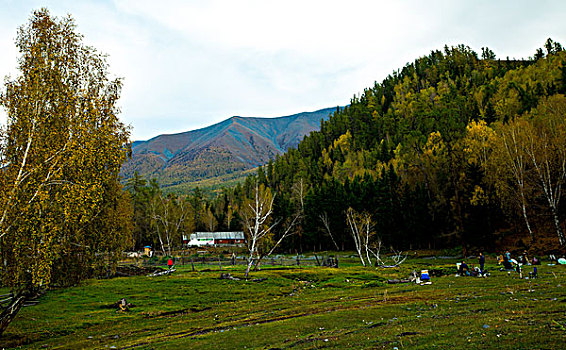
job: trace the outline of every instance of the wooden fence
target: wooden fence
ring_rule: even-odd
[[[310,257],[298,256],[294,257],[284,256],[274,256],[261,259],[261,266],[325,266],[338,267],[338,258],[334,257],[320,257],[316,256]],[[174,259],[174,264],[178,266],[189,265],[203,267],[217,267],[222,268],[222,266],[248,265],[248,258],[240,256],[228,258],[207,256],[193,257],[182,256]],[[152,264],[149,259],[144,259],[143,264]],[[166,266],[166,263],[155,263],[155,265],[161,265]]]

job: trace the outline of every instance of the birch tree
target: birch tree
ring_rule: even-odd
[[[257,245],[257,259],[254,259],[255,263],[254,271],[255,270],[259,269],[262,260],[274,253],[279,246],[286,240],[293,235],[300,234],[302,230],[301,222],[304,216],[304,200],[306,192],[304,183],[301,177],[291,188],[291,206],[294,207],[294,211],[287,216],[274,219],[273,217],[270,221],[274,222],[272,229],[278,228],[272,231],[261,240],[260,244]]]
[[[326,211],[325,211],[321,214],[319,214],[319,218],[321,221],[326,231],[330,237],[337,251],[339,250],[339,247],[335,240],[333,235],[332,234],[330,225],[330,221],[328,217],[328,215]]]
[[[511,201],[512,205],[518,207],[528,232],[533,241],[535,236],[528,213],[533,201],[530,185],[528,179],[528,159],[525,150],[526,135],[525,134],[526,130],[532,128],[527,121],[520,119],[516,119],[504,125],[499,126],[497,136],[492,145],[493,149],[492,157],[490,157],[489,164],[493,176],[488,177],[495,185],[500,198]]]
[[[89,276],[90,268],[95,264],[102,264],[114,259],[128,242],[128,225],[121,225],[109,233],[104,223],[124,214],[123,219],[130,220],[118,180],[118,172],[128,153],[129,131],[116,117],[119,111],[116,105],[122,84],[119,79],[109,80],[105,57],[90,47],[83,45],[81,35],[76,32],[73,18],[52,18],[46,9],[33,13],[28,24],[19,28],[16,43],[21,55],[18,64],[19,74],[15,79],[6,78],[5,88],[0,95],[0,104],[7,114],[7,121],[2,130],[0,147],[0,234],[1,274],[3,285],[11,288],[17,300],[21,300],[54,283],[67,285]],[[0,316],[0,334],[18,311],[19,305],[10,305],[11,313]],[[65,258],[74,262],[72,266],[64,264]]]
[[[524,148],[525,135],[524,130],[530,128],[526,121],[518,118],[506,124],[499,124],[495,130],[490,127],[483,121],[473,121],[466,128],[467,133],[464,139],[464,149],[468,162],[481,167],[489,184],[494,187],[500,198],[504,207],[510,207],[514,212],[517,207],[533,242],[535,237],[529,217],[530,206],[533,199],[527,179],[527,173],[528,169],[527,158]]]
[[[246,269],[245,276],[247,278],[250,270],[254,263],[254,259],[259,259],[260,257],[258,252],[261,244],[263,244],[265,239],[270,238],[273,229],[276,223],[272,223],[273,205],[275,197],[269,188],[260,183],[256,180],[253,192],[253,198],[244,202],[243,207],[242,214],[245,235],[249,258]]]
[[[360,215],[350,207],[347,211],[347,220],[354,243],[355,248],[362,265],[365,266],[367,265],[363,252],[363,241],[365,220],[359,216]]]
[[[374,225],[370,214],[366,212],[360,214],[350,207],[347,211],[347,220],[358,256],[363,266],[369,267],[382,262],[380,257],[381,243],[380,239],[375,240],[376,236],[374,229]]]
[[[210,206],[207,206],[206,210],[205,211],[204,219],[206,224],[206,226],[209,232],[214,232],[218,226],[218,221],[215,216]]]
[[[403,263],[408,256],[401,251],[397,251],[391,246],[390,257],[382,258],[381,251],[384,243],[374,230],[374,223],[370,214],[366,212],[359,213],[350,207],[346,213],[347,220],[358,256],[363,266],[370,267],[380,265],[386,265],[397,266]]]
[[[517,203],[529,234],[534,241],[535,237],[528,213],[538,208],[546,210],[552,221],[560,246],[566,245],[566,240],[561,223],[559,207],[566,178],[566,98],[562,95],[556,95],[549,98],[541,100],[538,106],[531,113],[524,115],[498,127],[496,140],[493,145],[493,152],[490,158],[491,167],[494,169],[492,178],[502,199],[510,198]]]
[[[172,254],[172,247],[175,243],[178,244],[188,222],[189,212],[189,203],[183,198],[171,194],[166,196],[162,194],[158,194],[150,202],[151,210],[151,224],[156,234],[163,253],[170,255]]]
[[[561,246],[566,246],[566,238],[560,222],[559,211],[559,206],[562,195],[562,189],[566,181],[566,98],[562,95],[556,95],[542,101],[533,113],[532,127],[525,129],[526,137],[525,152],[534,171],[534,182],[541,192],[547,205]]]

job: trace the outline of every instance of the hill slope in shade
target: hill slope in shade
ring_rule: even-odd
[[[302,113],[278,118],[249,118],[236,116],[206,128],[176,134],[160,135],[146,141],[135,141],[132,146],[132,158],[122,167],[122,176],[126,179],[130,178],[136,170],[144,178],[156,178],[163,187],[175,186],[243,171],[265,164],[271,159],[292,147],[296,147],[304,136],[315,130],[319,130],[321,118],[326,120],[337,108],[329,108],[318,111]]]

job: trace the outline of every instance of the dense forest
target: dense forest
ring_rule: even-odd
[[[177,212],[183,223],[168,231],[176,236],[171,242],[179,242],[181,233],[196,230],[227,230],[242,229],[241,211],[246,199],[252,198],[256,183],[274,194],[271,222],[275,224],[271,243],[288,230],[294,217],[291,236],[280,246],[286,251],[352,249],[354,244],[346,218],[348,208],[371,217],[372,234],[386,246],[398,249],[463,247],[493,250],[504,246],[525,247],[543,250],[563,249],[565,242],[563,230],[564,213],[562,186],[566,178],[566,55],[560,44],[550,39],[528,60],[497,59],[491,49],[483,48],[480,56],[467,46],[446,47],[414,61],[353,98],[346,108],[336,110],[328,121],[321,121],[321,130],[308,135],[298,146],[260,168],[242,184],[223,189],[214,200],[207,200],[200,189],[185,197],[161,194],[157,183],[148,183],[137,175],[126,186],[133,195],[137,244],[156,243],[155,230],[172,224],[159,224],[157,218],[162,218],[167,206],[178,202],[167,212]]]

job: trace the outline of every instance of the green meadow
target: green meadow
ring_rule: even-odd
[[[23,308],[0,340],[5,348],[39,349],[111,348],[162,349],[310,349],[319,348],[374,349],[488,348],[499,349],[562,349],[566,343],[566,266],[548,266],[546,260],[538,267],[539,275],[536,279],[520,279],[518,274],[499,271],[494,259],[488,259],[489,278],[455,277],[455,259],[410,258],[399,268],[365,268],[356,265],[355,259],[343,257],[340,268],[266,266],[260,271],[253,272],[248,280],[219,279],[221,273],[230,273],[233,277],[243,278],[243,266],[225,267],[197,265],[193,273],[191,266],[181,266],[171,275],[152,277],[143,276],[88,280],[75,287],[50,291],[41,297],[38,305]],[[418,285],[414,283],[388,284],[386,280],[406,278],[413,270],[428,269],[432,275],[432,285]],[[110,306],[125,297],[133,306],[125,313]],[[533,269],[529,266],[524,269],[525,275]]]

